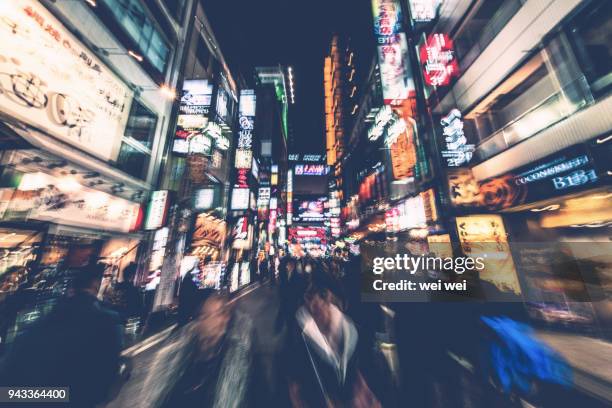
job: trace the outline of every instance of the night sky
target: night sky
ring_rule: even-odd
[[[280,64],[293,66],[296,85],[296,101],[291,119],[296,133],[296,146],[289,146],[291,151],[321,153],[325,152],[324,131],[323,83],[323,61],[332,32],[350,33],[356,41],[372,41],[370,0],[203,0],[204,7],[226,59],[232,70],[239,70],[251,86],[254,66],[267,66]]]

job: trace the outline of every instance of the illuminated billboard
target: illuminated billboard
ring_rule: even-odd
[[[457,167],[468,164],[472,158],[475,147],[473,144],[467,144],[467,139],[464,133],[462,117],[461,112],[457,109],[453,109],[449,114],[441,119],[440,123],[442,127],[446,148],[441,153],[446,160],[447,167]]]
[[[294,215],[293,221],[310,222],[324,221],[326,217],[325,210],[325,203],[324,199],[312,200],[299,200],[295,199],[292,210]]]
[[[321,164],[298,164],[294,166],[294,174],[297,176],[320,176],[328,174],[328,166]]]
[[[426,23],[436,19],[438,14],[438,10],[441,4],[441,0],[409,0],[412,21],[416,23]]]
[[[408,52],[406,36],[402,29],[402,23],[401,6],[397,0],[372,0],[374,23],[374,33],[376,38],[384,104],[396,105],[415,95],[415,87],[407,53]]]
[[[231,201],[231,210],[245,210],[249,208],[250,194],[250,190],[247,188],[235,188],[232,190]]]
[[[183,85],[182,94],[180,100],[179,113],[189,115],[208,115],[211,103],[213,90],[212,84],[205,80],[185,80]]]
[[[431,86],[445,86],[449,85],[452,78],[459,76],[459,66],[454,54],[453,43],[447,34],[435,33],[428,36],[426,40],[420,47],[419,54],[423,68],[423,75],[426,83]]]
[[[521,289],[513,259],[507,239],[507,235],[502,217],[498,215],[475,215],[456,218],[457,229],[463,253],[472,257],[485,257],[485,268],[479,272],[479,278],[496,286],[498,290],[505,292],[512,292],[517,295],[521,295]]]
[[[39,129],[66,143],[104,160],[116,160],[123,137],[133,92],[110,69],[39,2],[32,0],[7,0],[0,2],[0,27],[2,39],[0,43],[0,73],[0,111]]]

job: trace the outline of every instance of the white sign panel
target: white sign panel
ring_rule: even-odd
[[[263,207],[268,206],[270,199],[271,190],[270,187],[260,187],[258,191],[258,200],[257,202],[258,206],[262,206]]]
[[[21,211],[28,210],[28,218],[43,221],[50,221],[55,223],[113,231],[128,232],[135,228],[138,218],[140,205],[136,203],[99,191],[87,188],[70,179],[62,179],[38,172],[25,174],[12,200],[9,208]]]
[[[166,215],[168,200],[168,190],[161,190],[159,191],[153,191],[150,202],[148,207],[146,220],[144,228],[147,230],[153,230],[162,227]]]
[[[235,188],[232,190],[231,203],[231,210],[245,210],[249,208],[250,190],[247,188]]]
[[[235,168],[240,169],[250,169],[252,165],[252,150],[238,149],[235,156]]]
[[[199,210],[207,210],[212,208],[214,203],[215,193],[215,188],[207,188],[205,189],[201,189],[196,191],[195,198],[195,208]]]
[[[105,160],[115,160],[128,116],[132,93],[118,78],[37,1],[29,0],[5,0],[0,3],[0,56],[0,90],[0,111],[23,121],[65,142]]]

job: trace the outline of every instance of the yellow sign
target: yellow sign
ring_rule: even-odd
[[[461,245],[465,255],[473,258],[480,257],[484,258],[485,268],[479,272],[480,279],[493,284],[499,290],[505,292],[512,292],[518,295],[522,294],[515,266],[512,258],[502,217],[498,215],[474,215],[476,216],[457,217],[456,222]]]

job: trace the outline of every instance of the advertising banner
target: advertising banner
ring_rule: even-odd
[[[374,33],[376,37],[384,103],[392,105],[400,104],[404,100],[415,96],[415,87],[407,53],[408,52],[406,36],[402,28],[401,6],[397,0],[372,0],[374,23]]]
[[[470,206],[481,207],[491,210],[498,210],[547,199],[553,197],[572,193],[588,187],[595,187],[601,184],[606,176],[605,170],[596,164],[594,158],[597,154],[593,148],[588,148],[584,145],[576,145],[506,174],[479,182],[475,181],[469,169],[455,171],[449,174],[449,185],[451,202],[456,206]]]
[[[475,257],[483,257],[485,268],[479,271],[480,280],[491,283],[501,292],[510,292],[520,296],[521,290],[516,270],[508,242],[507,236],[502,217],[498,215],[476,215],[464,217],[457,217],[456,221],[458,233],[463,253],[468,256]],[[490,293],[491,298],[496,294]]]
[[[28,0],[2,1],[0,9],[0,53],[3,57],[0,61],[0,110],[41,130],[60,140],[105,160],[115,160],[125,128],[133,92],[100,60],[74,36],[38,1]]]
[[[218,249],[222,248],[226,234],[226,223],[222,220],[206,213],[202,213],[197,216],[191,244],[192,247],[206,246]]]
[[[163,226],[166,220],[169,203],[169,192],[166,190],[159,190],[153,192],[147,209],[147,213],[144,225],[144,230],[154,230]]]
[[[140,204],[96,190],[85,187],[69,179],[62,179],[39,172],[25,174],[9,205],[7,213],[25,213],[28,219],[43,221],[48,221],[60,224],[120,232],[129,232],[138,228],[140,209]]]

